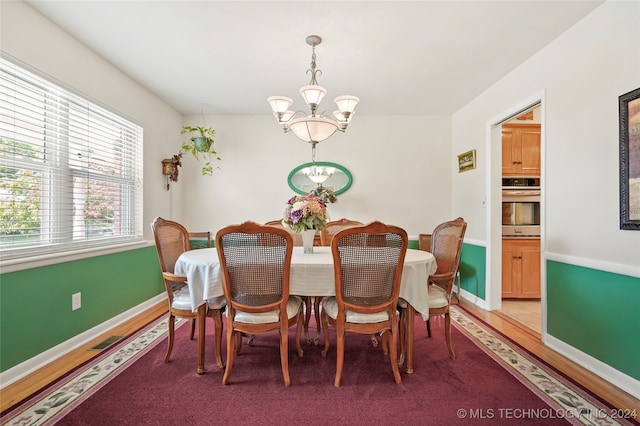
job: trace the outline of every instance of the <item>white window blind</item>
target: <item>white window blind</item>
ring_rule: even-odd
[[[141,127],[33,74],[0,57],[0,254],[4,259],[85,248],[142,239],[142,131]]]

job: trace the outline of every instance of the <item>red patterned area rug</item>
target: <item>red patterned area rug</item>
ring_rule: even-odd
[[[244,345],[234,363],[229,386],[221,385],[222,372],[214,364],[212,323],[208,323],[207,346],[207,374],[196,375],[197,342],[189,340],[189,327],[178,326],[172,360],[166,365],[163,360],[166,349],[166,320],[162,319],[109,349],[95,360],[0,416],[1,425],[159,425],[187,423],[196,425],[284,423],[370,425],[404,424],[489,425],[543,424],[548,425],[638,425],[628,414],[613,409],[508,339],[462,309],[452,307],[452,337],[457,360],[449,360],[441,321],[432,320],[433,338],[427,338],[424,323],[416,317],[415,374],[402,374],[402,385],[394,384],[388,357],[365,336],[347,334],[342,387],[333,387],[335,368],[335,334],[330,334],[331,349],[327,358],[320,356],[320,347],[303,345],[305,355],[298,359],[294,348],[294,328],[290,329],[289,362],[292,386],[286,389],[282,384],[277,334],[257,335],[252,346]]]

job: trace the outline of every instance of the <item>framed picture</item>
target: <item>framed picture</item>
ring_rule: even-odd
[[[477,150],[473,149],[457,156],[458,158],[458,171],[459,173],[474,169],[476,168],[476,151]]]
[[[640,88],[619,96],[620,154],[620,229],[627,230],[640,230]]]

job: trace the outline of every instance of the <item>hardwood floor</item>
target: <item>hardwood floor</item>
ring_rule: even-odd
[[[550,349],[542,345],[540,338],[513,319],[495,312],[488,312],[475,307],[463,301],[463,307],[534,354],[587,388],[600,397],[618,409],[639,409],[640,401]],[[95,356],[97,352],[87,350],[111,335],[127,335],[144,326],[154,319],[166,312],[166,303],[162,302],[127,323],[117,327],[102,335],[97,337],[87,345],[77,349],[37,371],[25,378],[3,389],[0,398],[0,411],[4,411],[58,378]]]
[[[22,379],[0,390],[0,412],[4,411],[57,379],[63,376],[76,367],[87,361],[99,353],[88,349],[101,342],[110,336],[115,335],[125,336],[131,334],[167,312],[167,302],[163,301],[129,321],[95,338],[86,345],[78,348]]]
[[[495,312],[500,315],[504,315],[513,319],[525,326],[534,331],[539,335],[541,334],[541,300],[515,300],[503,299],[501,309]]]

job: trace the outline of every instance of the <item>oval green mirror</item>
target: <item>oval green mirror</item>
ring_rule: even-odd
[[[324,173],[330,175],[321,183],[324,187],[332,190],[337,196],[347,191],[352,184],[352,175],[344,166],[330,162],[310,162],[301,165],[293,169],[289,174],[287,179],[289,187],[295,192],[299,194],[306,194],[320,184],[312,180],[313,172],[320,173]]]

